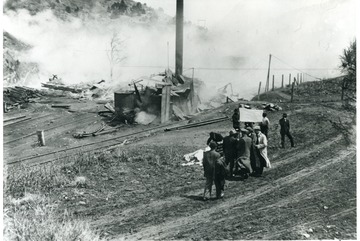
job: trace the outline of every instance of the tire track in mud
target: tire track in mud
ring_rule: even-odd
[[[120,238],[133,239],[166,239],[173,235],[182,230],[188,230],[193,227],[206,222],[206,218],[213,214],[218,213],[231,207],[237,206],[256,199],[260,196],[265,195],[277,189],[279,187],[274,187],[270,185],[267,185],[258,189],[257,189],[255,193],[247,194],[244,198],[244,196],[234,198],[227,200],[223,203],[216,205],[209,209],[203,210],[195,214],[190,217],[184,217],[180,218],[158,225],[152,226],[145,228],[134,234],[126,235]],[[354,155],[354,152],[347,152],[345,153],[341,153],[340,156],[334,158],[330,160],[325,164],[314,166],[312,168],[308,168],[275,181],[275,184],[280,184],[283,186],[290,185],[299,180],[315,173],[329,166],[339,162],[350,155]]]
[[[279,237],[283,234],[287,232],[292,232],[297,233],[301,235],[308,233],[309,228],[313,228],[320,224],[322,220],[321,219],[317,219],[312,221],[296,225],[292,227],[285,228],[272,233],[269,235],[264,234],[263,239],[266,240],[274,240],[279,239]],[[329,218],[331,219],[335,219],[339,216],[343,216],[352,215],[356,216],[356,207],[352,207],[354,208],[350,208],[343,211],[330,216]],[[316,238],[311,238],[314,239]]]
[[[186,230],[200,223],[204,223],[206,218],[221,211],[250,201],[276,190],[283,186],[289,185],[306,177],[315,173],[316,172],[336,163],[354,154],[354,149],[340,151],[335,157],[325,163],[318,162],[318,164],[309,168],[305,168],[300,171],[276,180],[255,190],[248,191],[243,196],[231,198],[222,203],[215,205],[208,209],[201,210],[190,217],[169,218],[169,220],[157,225],[139,227],[139,231],[135,233],[118,235],[116,238],[143,239],[159,238],[160,239],[166,238],[182,230]],[[120,213],[121,217],[120,220],[112,216],[103,217],[102,219],[93,224],[96,226],[100,225],[111,225],[111,223],[117,223],[119,226],[119,222],[126,221],[130,215],[140,217],[149,211],[154,212],[160,212],[164,208],[164,204],[170,205],[168,208],[174,207],[179,204],[188,202],[187,199],[180,197],[172,197],[165,200],[152,202],[148,204],[128,209]],[[272,168],[276,168],[282,164],[285,163],[293,162],[319,151],[340,140],[342,136],[338,136],[332,139],[315,146],[311,150],[307,152],[297,154],[295,158],[292,156],[274,164]],[[187,194],[198,194],[202,192],[202,189],[198,189]]]
[[[184,194],[185,195],[171,197],[164,200],[156,200],[151,202],[147,204],[142,204],[135,207],[129,208],[125,210],[112,210],[111,214],[102,216],[101,218],[90,223],[95,227],[102,226],[110,226],[113,224],[118,224],[126,221],[130,217],[134,218],[143,215],[143,213],[150,210],[153,211],[161,211],[164,207],[168,205],[173,206],[179,203],[184,203],[188,200],[183,197],[186,196],[191,196],[198,195],[203,192],[203,189],[197,189]],[[294,154],[285,158],[278,162],[272,164],[272,169],[273,169],[285,163],[289,164],[289,163],[297,161],[310,155],[317,151],[322,149],[340,140],[341,138],[341,134],[333,139],[324,142],[316,146],[316,150],[313,149],[307,152],[303,152],[300,154]],[[101,209],[108,208],[103,206],[102,205]],[[139,210],[144,210],[144,212],[139,212]],[[268,185],[274,185],[272,182]],[[113,220],[110,223],[109,220]],[[246,191],[253,192],[248,190]]]

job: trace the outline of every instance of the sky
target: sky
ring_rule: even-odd
[[[247,68],[254,69],[266,69],[269,61],[269,54],[273,55],[271,64],[277,85],[283,73],[288,78],[289,74],[295,75],[302,72],[308,80],[338,76],[339,56],[344,48],[348,46],[350,42],[354,40],[356,33],[356,0],[298,0],[294,1],[284,0],[229,0],[225,1],[211,0],[184,0],[184,19],[208,28],[210,33],[215,35],[213,43],[213,52],[222,52],[223,56],[241,57],[246,63],[242,65],[236,65],[230,66],[221,61],[215,61],[204,66],[199,66],[200,76],[204,71],[200,67],[224,67],[245,68],[246,70],[227,71],[228,81],[234,83],[243,81],[251,85],[251,94],[259,82],[265,79],[267,74],[267,70],[247,70]],[[176,0],[141,0],[150,6],[163,8],[169,15],[174,16],[176,11]],[[184,40],[184,66],[191,65],[192,60],[186,57],[187,51],[195,51],[186,47],[191,45]],[[210,49],[208,53],[203,53],[207,58],[211,57]],[[243,75],[255,81],[244,80]],[[221,78],[222,74],[212,73]]]
[[[228,0],[224,1],[214,0],[184,0],[184,13],[185,21],[191,21],[193,25],[184,25],[184,74],[190,77],[194,67],[194,76],[204,81],[207,86],[209,93],[229,83],[233,85],[234,92],[244,98],[249,99],[257,93],[259,83],[265,86],[270,53],[272,55],[270,77],[274,77],[275,87],[280,86],[283,74],[285,83],[302,72],[306,81],[339,76],[339,56],[355,37],[356,33],[356,0]],[[39,64],[41,72],[35,79],[27,79],[30,85],[38,86],[53,74],[58,74],[67,83],[93,82],[109,78],[109,63],[108,54],[109,44],[114,33],[118,33],[120,38],[124,40],[123,50],[127,58],[115,71],[116,83],[123,83],[162,71],[169,65],[173,70],[175,63],[175,26],[157,26],[145,27],[126,24],[120,20],[103,21],[96,18],[85,22],[75,19],[64,21],[57,20],[49,10],[32,16],[22,10],[17,13],[8,13],[3,17],[4,29],[19,39],[34,46],[30,51],[20,56],[20,61],[35,62]],[[175,16],[176,8],[176,0],[138,0],[154,8],[162,8],[167,15]],[[199,32],[194,25],[207,27],[206,33]]]

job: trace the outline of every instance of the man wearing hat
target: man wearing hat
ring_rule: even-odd
[[[237,152],[236,149],[237,140],[236,137],[238,133],[237,133],[234,129],[230,131],[228,136],[225,137],[223,141],[223,149],[225,160],[225,162],[228,166],[230,163],[229,174],[231,178],[233,174],[234,164],[236,157]]]
[[[252,152],[250,156],[251,164],[252,170],[253,168],[253,173],[251,173],[251,177],[252,176],[258,177],[262,175],[264,167],[271,168],[270,160],[268,159],[267,154],[267,139],[265,135],[261,133],[261,129],[260,126],[255,126],[254,129],[255,133],[254,137],[254,141],[252,147]]]
[[[250,152],[252,143],[252,139],[248,136],[249,131],[246,129],[241,128],[243,129],[239,130],[241,131],[241,137],[238,142],[237,145],[237,154],[238,158],[237,159],[237,166],[242,167],[244,167],[245,171],[243,175],[244,178],[247,178],[249,173],[252,173],[252,170],[250,162]]]
[[[222,157],[223,153],[223,136],[221,134],[213,132],[210,132],[209,137],[206,143],[208,146],[210,142],[213,141],[217,144],[216,150]]]
[[[281,139],[281,147],[284,148],[285,146],[285,135],[289,138],[291,145],[291,147],[294,147],[294,143],[293,138],[290,132],[290,124],[288,119],[287,118],[287,114],[285,113],[284,112],[283,116],[284,117],[279,120],[280,129]]]
[[[211,150],[204,153],[203,164],[204,172],[204,176],[206,179],[206,181],[204,189],[203,199],[208,200],[207,193],[209,193],[209,198],[211,198],[212,185],[215,183],[216,191],[216,197],[218,198],[222,198],[224,194],[223,191],[224,191],[225,179],[225,164],[219,153],[215,151],[215,149],[217,145],[214,141],[209,142],[209,146]]]

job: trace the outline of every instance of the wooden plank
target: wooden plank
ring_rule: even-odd
[[[70,105],[64,104],[54,104],[50,106],[53,108],[66,108],[66,109],[70,108]]]
[[[25,116],[20,116],[7,119],[3,120],[3,122],[6,122],[15,120],[24,118],[27,116],[23,115]]]
[[[82,89],[76,88],[60,85],[49,84],[41,83],[42,86],[50,89],[60,90],[65,91],[69,91],[73,93],[80,93],[84,90]]]

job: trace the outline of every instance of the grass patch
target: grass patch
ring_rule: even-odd
[[[79,210],[88,210],[93,214],[100,214],[103,206],[116,204],[120,207],[131,206],[137,203],[148,202],[149,198],[160,199],[180,191],[184,192],[191,187],[185,183],[191,181],[195,186],[202,176],[199,172],[199,167],[182,167],[183,155],[193,150],[193,147],[159,147],[154,145],[137,148],[129,148],[124,151],[122,147],[90,153],[79,153],[58,163],[52,163],[31,167],[23,165],[8,166],[4,174],[4,197],[5,225],[4,234],[8,240],[100,240],[101,236],[92,230],[86,223],[86,212],[84,217]]]
[[[4,203],[4,236],[5,240],[85,240],[102,240],[99,235],[90,229],[89,225],[85,222],[74,219],[72,216],[65,212],[63,215],[57,215],[56,210],[57,204],[52,202],[50,199],[40,194],[33,194],[27,193],[20,199],[5,198]]]

